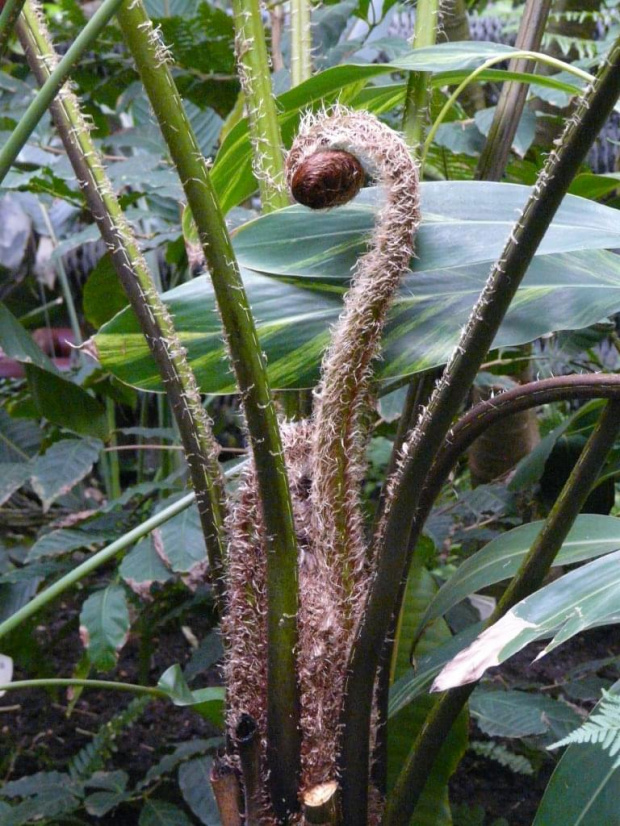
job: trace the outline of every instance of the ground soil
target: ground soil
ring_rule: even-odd
[[[69,717],[67,695],[63,690],[53,695],[40,689],[7,693],[0,701],[0,781],[4,782],[44,770],[63,770],[71,757],[90,741],[99,727],[128,703],[131,697],[109,691],[99,692],[90,690],[83,693]],[[485,826],[502,817],[512,826],[531,826],[538,803],[553,767],[552,756],[543,757],[535,777],[517,775],[496,763],[468,752],[451,783],[451,801],[485,811]],[[139,721],[119,737],[108,769],[125,769],[133,781],[141,779],[150,767],[180,742],[211,736],[215,733],[208,723],[191,711],[172,708],[168,703],[153,701]],[[536,651],[534,647],[516,657],[495,673],[495,678],[507,684],[537,683],[551,690],[561,682],[567,670],[581,663],[620,654],[617,630],[612,628],[589,633],[560,648],[550,656],[532,664]],[[72,674],[82,652],[76,622],[79,606],[65,603],[58,610],[52,623],[36,627],[35,638],[49,658],[50,675],[64,676]],[[153,685],[169,664],[187,662],[192,650],[177,620],[158,632],[150,665],[149,679]],[[138,642],[131,638],[122,653],[117,669],[104,678],[137,682]],[[80,812],[81,822],[109,826],[134,826],[139,816],[125,808],[103,818],[94,818]],[[199,637],[208,631],[208,624],[195,617],[191,621],[192,631]],[[169,800],[179,799],[176,784],[172,781],[164,791]],[[213,670],[200,678],[197,687],[213,682],[217,677]],[[33,676],[18,668],[14,679]],[[484,736],[472,726],[472,738],[479,740]],[[607,676],[614,676],[607,665]]]

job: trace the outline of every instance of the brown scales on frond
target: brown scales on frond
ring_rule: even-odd
[[[419,222],[418,171],[404,142],[389,128],[369,114],[336,107],[329,112],[305,117],[287,160],[287,180],[295,195],[314,208],[339,205],[358,193],[367,172],[386,187],[386,200],[366,253],[356,264],[341,316],[332,333],[332,342],[324,358],[313,420],[282,425],[282,435],[299,545],[299,634],[298,667],[301,700],[302,768],[300,794],[338,777],[339,719],[345,688],[346,666],[372,574],[372,559],[365,540],[360,494],[364,471],[371,375],[388,309],[413,252],[413,238]],[[231,731],[242,713],[248,713],[256,720],[266,749],[266,566],[263,530],[253,468],[243,475],[230,523],[229,584],[230,609],[224,628],[228,643],[226,674],[229,697],[229,724]],[[379,797],[373,792],[375,814],[378,823]]]

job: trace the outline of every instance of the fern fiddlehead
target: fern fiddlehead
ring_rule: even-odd
[[[283,444],[293,503],[300,554],[297,668],[301,699],[302,767],[300,798],[336,779],[340,736],[339,717],[344,694],[348,656],[372,572],[372,560],[365,538],[360,497],[373,366],[390,303],[412,256],[414,235],[420,220],[418,172],[404,141],[373,116],[336,107],[328,113],[306,116],[286,162],[287,181],[295,199],[314,209],[343,205],[358,193],[368,173],[386,187],[386,198],[366,254],[358,261],[323,363],[313,419],[283,425]],[[230,644],[226,670],[230,701],[229,726],[232,732],[244,712],[256,721],[265,748],[266,615],[264,533],[260,523],[254,474],[250,468],[242,481],[230,522],[229,583],[229,610],[225,630]],[[379,796],[374,794],[377,818],[380,807]],[[270,822],[267,801],[264,823]]]

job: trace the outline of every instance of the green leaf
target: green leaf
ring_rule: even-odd
[[[151,536],[140,541],[123,559],[119,568],[119,574],[132,590],[141,596],[148,596],[153,583],[163,583],[172,578],[172,573],[165,565],[155,549]]]
[[[48,510],[52,503],[59,497],[67,493],[92,470],[94,463],[98,460],[100,452],[103,446],[100,441],[93,439],[86,439],[74,440],[67,439],[55,443],[40,457],[33,463],[32,468],[31,484],[42,502],[44,512]]]
[[[543,520],[520,526],[499,536],[486,545],[482,550],[465,560],[458,569],[442,587],[429,605],[422,619],[421,626],[425,626],[436,618],[443,615],[451,608],[469,595],[493,584],[514,576],[544,524]],[[620,523],[616,517],[582,513],[576,520],[553,563],[554,567],[573,564],[597,557],[620,549]]]
[[[219,726],[223,726],[224,698],[224,690],[221,686],[192,691],[189,688],[179,665],[175,664],[166,670],[158,682],[158,687],[165,692],[176,706],[185,707],[191,707],[207,719]]]
[[[192,826],[191,822],[185,813],[174,805],[165,801],[150,798],[145,803],[140,814],[138,826]]]
[[[131,794],[126,791],[129,778],[126,772],[120,770],[112,772],[97,771],[84,783],[86,787],[102,789],[87,796],[84,801],[84,806],[87,812],[96,817],[101,817],[122,803],[131,798]]]
[[[537,119],[535,113],[529,109],[525,109],[520,119],[511,147],[516,154],[523,158],[534,140],[535,136]],[[476,112],[474,118],[476,126],[484,136],[488,136],[493,120],[495,112],[495,106]]]
[[[15,492],[30,478],[32,471],[30,464],[26,462],[20,463],[0,463],[0,505],[4,504],[11,496]]]
[[[615,756],[611,755],[598,744],[580,744],[570,746],[563,755],[550,780],[532,826],[555,826],[560,823],[564,826],[600,826],[614,823],[617,819],[620,794],[620,772],[614,769]],[[620,687],[618,683],[611,690],[617,694]]]
[[[352,64],[335,66],[317,74],[277,98],[280,125],[284,144],[289,146],[297,129],[301,113],[308,109],[338,101],[380,112],[401,102],[405,92],[405,86],[396,87],[389,92],[360,89],[377,75],[399,71],[423,71],[431,74],[431,85],[438,87],[458,84],[490,57],[505,56],[508,60],[514,51],[512,47],[494,43],[464,42],[439,44],[435,46],[411,51],[386,64]],[[252,155],[247,119],[243,119],[228,133],[218,153],[212,172],[212,180],[222,208],[226,212],[246,199],[258,188],[252,172]],[[581,92],[583,84],[576,78],[562,72],[562,76],[535,75],[539,87],[557,90],[573,95]],[[534,76],[526,73],[517,73],[491,68],[478,75],[478,82],[516,80],[531,82]]]
[[[196,506],[191,506],[159,527],[154,534],[154,540],[157,544],[158,552],[162,560],[166,562],[174,572],[187,573],[197,564],[206,559],[206,549],[197,508]],[[174,497],[161,502],[156,509],[156,512],[164,509],[174,502],[178,497]]]
[[[43,369],[59,376],[59,372],[53,363],[34,342],[32,338],[4,304],[0,302],[0,347],[6,356],[26,364],[33,364]]]
[[[210,780],[212,757],[201,757],[182,764],[179,768],[178,776],[179,784],[184,800],[198,819],[206,826],[217,826],[220,822],[219,811],[213,793]]]
[[[100,671],[107,671],[115,667],[118,652],[126,642],[130,624],[128,607],[124,587],[113,584],[91,595],[83,605],[80,615],[80,636],[93,665]]]
[[[104,440],[109,436],[109,427],[104,406],[92,396],[79,386],[64,378],[32,364],[26,364],[26,374],[35,405],[40,415],[52,423],[82,435],[90,436]]]
[[[261,346],[267,354],[269,376],[273,388],[308,387],[316,381],[322,352],[331,326],[340,314],[342,294],[352,266],[364,249],[379,203],[377,191],[365,190],[353,204],[328,213],[314,213],[301,207],[286,209],[247,224],[237,235],[235,246],[244,269],[243,276],[257,322]],[[519,209],[525,203],[529,190],[515,185],[477,182],[423,183],[421,223],[412,274],[405,277],[387,323],[382,360],[377,365],[378,379],[394,378],[441,365],[449,358],[487,277],[490,264],[500,253]],[[589,201],[567,196],[551,226],[506,317],[493,346],[519,345],[559,329],[580,329],[620,310],[620,259],[597,248],[620,245],[620,212]],[[210,284],[200,277],[163,295],[204,393],[234,392]],[[123,381],[145,390],[161,390],[159,375],[134,317],[127,309],[103,327],[94,339],[103,365]]]
[[[111,811],[124,802],[131,799],[131,794],[127,792],[107,792],[103,791],[93,793],[87,796],[84,800],[84,807],[89,814],[99,818]]]
[[[171,753],[166,755],[155,765],[150,768],[143,779],[136,788],[140,789],[154,782],[158,781],[165,775],[171,772],[181,763],[198,755],[201,755],[208,751],[214,751],[222,746],[222,738],[218,737],[207,739],[196,739],[182,743]]]
[[[620,550],[580,567],[559,578],[520,602],[445,666],[433,685],[433,689],[438,691],[477,680],[490,667],[500,664],[532,642],[546,636],[553,636],[552,640],[538,656],[540,658],[579,632],[595,626],[617,621],[620,596]]]
[[[383,201],[383,194],[379,188],[371,187],[363,190],[353,202],[336,210],[313,211],[299,205],[264,216],[248,223],[236,232],[235,247],[240,263],[245,267],[269,275],[305,276],[342,282],[348,280],[358,257],[366,250],[368,239]],[[415,256],[412,260],[412,272],[419,278],[422,273],[495,261],[513,227],[517,211],[524,207],[531,188],[513,184],[475,181],[425,182],[421,187],[421,205],[422,221],[416,237]],[[538,250],[537,256],[594,249],[612,248],[620,243],[620,216],[617,210],[573,196],[566,196]]]
[[[571,185],[569,192],[575,195],[587,198],[597,199],[616,191],[620,186],[620,173],[612,173],[603,174],[583,173],[576,176]]]
[[[118,536],[117,531],[89,529],[85,525],[84,529],[72,528],[58,529],[43,535],[31,548],[27,557],[28,562],[47,557],[61,556],[72,551],[112,541]]]
[[[119,281],[112,263],[110,254],[106,253],[100,260],[90,274],[83,289],[83,305],[84,313],[88,321],[97,328],[110,319],[128,305],[128,299]]]
[[[0,462],[13,463],[19,463],[38,454],[42,438],[42,432],[40,428],[30,421],[14,420],[4,409],[0,408]]]
[[[414,657],[411,669],[398,679],[392,686],[390,692],[388,715],[390,719],[415,699],[426,694],[433,680],[447,662],[451,661],[458,653],[472,643],[482,627],[482,623],[477,623],[462,631],[425,655]]]
[[[555,729],[560,725],[562,731],[569,730],[579,724],[581,719],[577,713],[566,704],[544,695],[515,690],[498,690],[479,685],[472,695],[469,702],[469,711],[481,731],[491,737],[519,738],[544,734]]]
[[[447,792],[448,781],[465,751],[467,740],[467,723],[465,715],[461,715],[447,739],[431,772],[426,786],[411,822],[411,826],[448,826],[451,822],[450,810]],[[390,717],[388,728],[388,785],[393,785],[414,741],[436,700],[427,694],[410,703],[398,713]],[[397,678],[411,671],[409,656],[413,635],[421,613],[436,589],[431,576],[424,568],[410,573],[398,636],[395,674]],[[451,635],[444,622],[435,624],[421,642],[419,648],[421,654],[428,653],[450,639]]]

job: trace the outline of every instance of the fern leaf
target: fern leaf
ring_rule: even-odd
[[[469,749],[480,756],[493,760],[517,774],[532,775],[534,771],[532,764],[524,756],[513,753],[503,745],[494,741],[472,741],[469,745]]]
[[[613,758],[620,750],[620,696],[612,694],[607,691],[603,690],[603,698],[597,709],[593,712],[585,723],[561,740],[549,746],[549,750],[572,744],[597,744]],[[614,769],[620,767],[620,755],[614,762],[612,768]]]
[[[149,697],[142,696],[131,701],[125,709],[101,726],[91,742],[79,751],[70,761],[68,767],[69,774],[72,780],[81,781],[88,778],[97,771],[103,770],[114,749],[114,743],[119,734],[125,729],[133,725],[142,714],[150,701]]]

